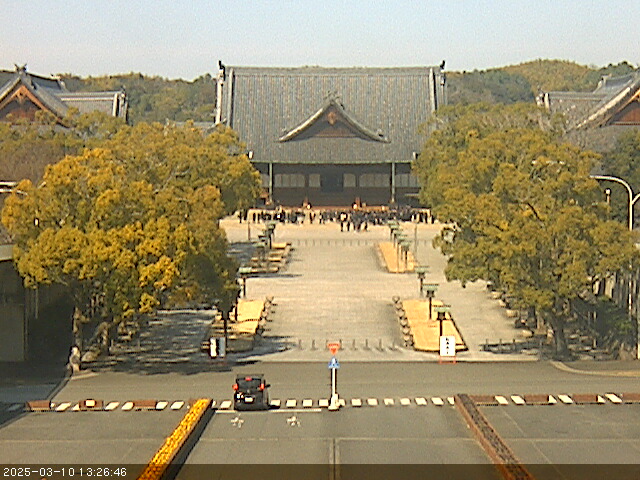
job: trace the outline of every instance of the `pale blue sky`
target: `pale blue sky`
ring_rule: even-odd
[[[83,76],[135,72],[172,78],[192,79],[205,73],[215,73],[218,58],[228,65],[288,66],[314,65],[331,66],[405,66],[438,64],[445,58],[447,70],[487,69],[542,58],[571,60],[581,64],[600,66],[625,60],[635,65],[640,64],[640,53],[637,20],[640,16],[640,0],[541,0],[531,1],[509,0],[423,0],[371,1],[307,0],[290,1],[252,0],[110,0],[69,0],[62,2],[51,0],[0,0],[2,27],[0,31],[0,69],[12,69],[14,64],[27,63],[30,71],[41,74],[70,72]]]

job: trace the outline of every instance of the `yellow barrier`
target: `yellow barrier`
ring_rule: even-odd
[[[140,475],[137,480],[160,480],[171,463],[197,426],[204,414],[211,405],[211,399],[198,399],[191,407],[178,425],[169,437],[167,437],[164,443],[156,453]]]

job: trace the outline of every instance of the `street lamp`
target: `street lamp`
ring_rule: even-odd
[[[436,291],[439,286],[439,284],[433,283],[429,284],[425,284],[424,287],[426,291],[426,295],[429,301],[429,305],[428,318],[430,320],[432,320],[432,302]]]
[[[251,267],[243,266],[238,269],[238,273],[242,281],[242,288],[243,298],[247,299],[246,298],[247,294],[246,293],[246,284],[248,276],[252,273],[252,271]]]
[[[591,178],[598,180],[610,181],[618,183],[624,186],[627,190],[629,202],[628,205],[628,225],[629,231],[633,231],[634,205],[640,197],[640,193],[635,195],[629,183],[618,177],[606,175],[591,175]],[[629,273],[628,292],[628,312],[629,320],[632,321],[632,300],[632,285],[631,272]],[[636,345],[637,354],[636,358],[640,360],[640,316],[636,320]],[[606,200],[609,204],[609,198]],[[610,193],[610,188],[609,193],[608,198]]]
[[[424,296],[423,295],[423,284],[426,274],[427,270],[427,266],[416,266],[415,268],[415,272],[417,273],[419,281],[420,287],[420,297]]]
[[[435,311],[437,312],[437,319],[439,323],[439,336],[442,337],[443,335],[443,323],[446,319],[446,315],[450,312],[450,306],[448,305],[441,305],[443,306],[439,306],[435,307]]]

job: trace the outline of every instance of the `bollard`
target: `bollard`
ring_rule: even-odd
[[[312,341],[311,350],[313,351],[317,350],[316,346],[316,342],[314,338]]]
[[[369,344],[368,343],[368,339],[365,339],[365,344],[364,349],[366,350],[370,350]]]
[[[357,350],[356,344],[356,340],[354,339],[353,338],[352,346],[352,350],[355,350],[353,351]]]
[[[381,351],[383,351],[383,344],[382,339],[379,339],[379,345],[378,349]]]
[[[298,341],[298,347],[301,351],[303,349],[302,345],[302,341],[300,338]]]

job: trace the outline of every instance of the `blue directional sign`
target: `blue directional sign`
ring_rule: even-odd
[[[336,357],[332,357],[332,358],[328,364],[328,368],[331,369],[339,369],[340,367],[340,365]]]

